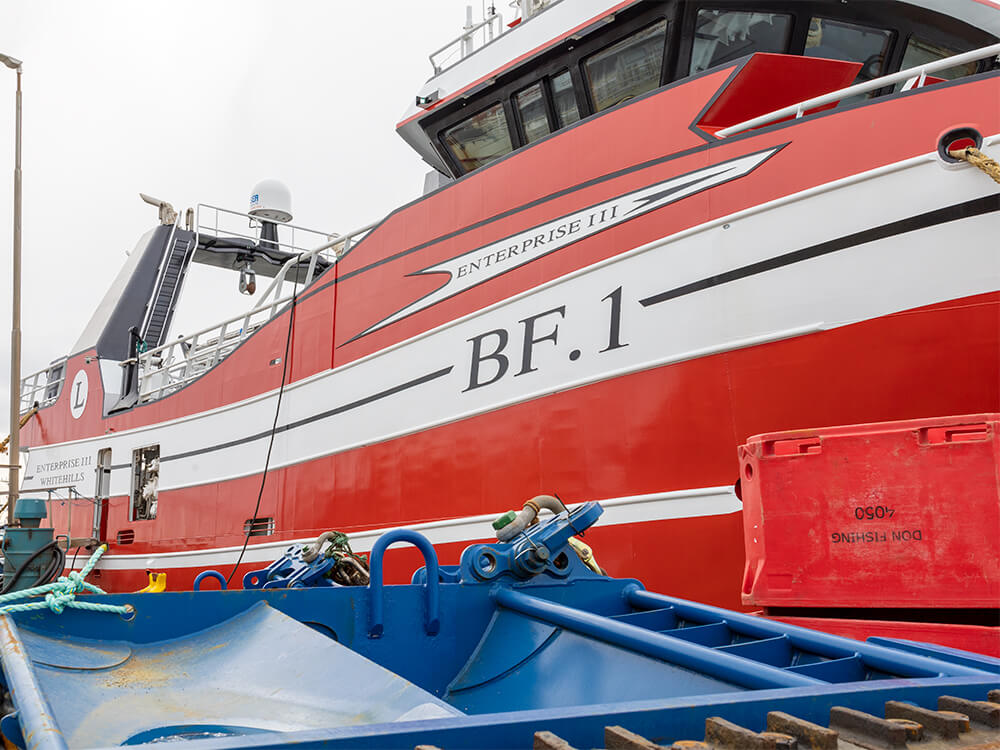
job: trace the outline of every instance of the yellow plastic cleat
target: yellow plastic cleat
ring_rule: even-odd
[[[166,587],[166,573],[153,573],[152,571],[146,570],[149,580],[148,585],[135,593],[161,593],[165,591]]]

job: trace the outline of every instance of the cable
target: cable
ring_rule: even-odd
[[[66,552],[56,541],[55,553],[52,557],[49,566],[40,576],[37,585],[42,585],[54,581],[65,570]]]
[[[240,554],[232,570],[226,580],[227,588],[242,561],[246,551],[253,527],[253,519],[257,518],[261,503],[267,477],[283,394],[286,384],[289,362],[290,347],[292,338],[293,324],[297,300],[297,289],[292,297],[289,313],[289,317],[282,371],[282,377],[278,392],[273,423],[270,433],[265,463],[258,495]]]
[[[44,569],[38,580],[34,585],[42,585],[51,581],[64,569],[65,561],[65,553],[57,541],[53,540],[32,553],[3,584],[0,594],[5,594],[9,592],[34,560],[43,553],[47,551],[53,551],[53,556],[49,563],[48,567]]]

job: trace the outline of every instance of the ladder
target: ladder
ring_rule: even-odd
[[[141,337],[148,349],[156,348],[162,344],[172,317],[176,300],[187,269],[193,245],[193,241],[189,233],[180,234],[176,232],[161,264],[160,272],[141,332]]]

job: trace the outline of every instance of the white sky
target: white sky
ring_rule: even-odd
[[[390,0],[351,2],[344,0],[176,0],[0,1],[0,51],[24,61],[23,176],[22,375],[27,374],[68,353],[139,235],[156,224],[156,209],[139,201],[139,191],[170,201],[178,210],[202,202],[244,211],[253,184],[269,176],[283,180],[291,189],[295,224],[341,234],[368,223],[420,194],[427,167],[393,130],[397,120],[432,71],[426,55],[459,34],[470,2],[478,20],[483,0]],[[12,208],[15,74],[0,65],[0,437],[7,435],[10,347]],[[236,273],[225,279],[222,291],[231,304],[212,298],[220,313],[208,315],[207,326],[238,302],[241,311],[252,299],[236,295]]]

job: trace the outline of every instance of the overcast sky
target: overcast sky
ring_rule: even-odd
[[[110,1],[0,0],[0,51],[24,60],[22,375],[26,375],[69,353],[106,288],[140,235],[156,224],[156,210],[138,200],[139,191],[170,201],[179,210],[200,202],[245,210],[252,185],[265,177],[279,178],[291,188],[296,224],[342,233],[375,220],[420,193],[427,168],[394,131],[395,123],[432,71],[426,55],[460,33],[469,0],[290,1],[230,0]],[[0,66],[0,396],[0,437],[7,434],[10,345],[12,200],[15,74]],[[237,275],[224,279],[218,317],[236,301],[242,310],[251,298],[236,295]],[[478,19],[483,0],[471,0]],[[505,1],[497,8],[511,16]]]

